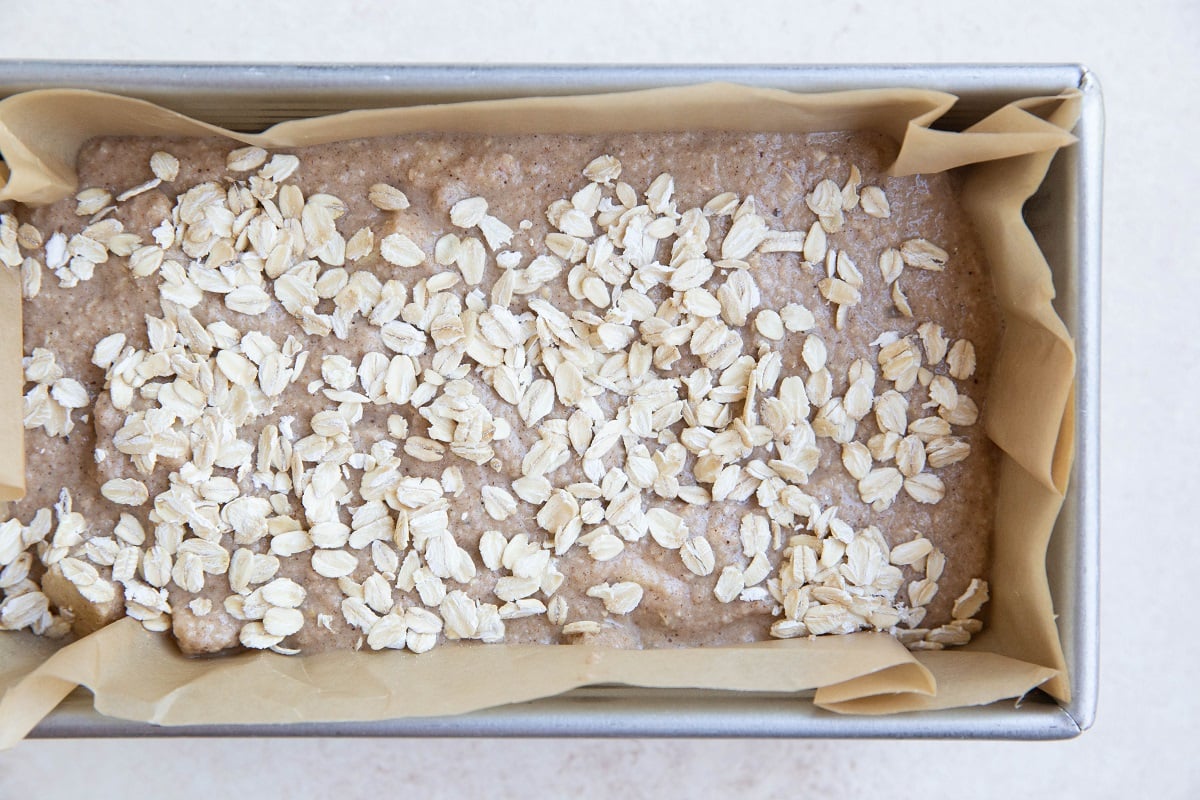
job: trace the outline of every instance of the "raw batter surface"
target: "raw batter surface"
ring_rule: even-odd
[[[870,629],[890,630],[917,649],[965,643],[978,628],[994,508],[995,453],[979,419],[1001,328],[986,268],[951,175],[885,177],[894,145],[875,135],[690,133],[592,137],[427,135],[355,141],[268,153],[218,140],[99,139],[79,157],[80,194],[44,208],[11,208],[0,228],[0,259],[24,272],[28,494],[0,525],[0,627],[58,634],[90,630],[126,613],[173,634],[188,654],[247,647],[310,652],[337,647],[405,647],[420,652],[447,640],[557,643],[584,640],[628,647],[697,646]]]

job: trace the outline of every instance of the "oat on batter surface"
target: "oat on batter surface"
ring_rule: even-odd
[[[994,509],[995,451],[978,420],[1001,327],[982,256],[949,175],[884,177],[894,146],[876,135],[690,133],[603,136],[405,136],[267,152],[218,140],[98,139],[79,155],[79,197],[4,215],[0,257],[25,277],[27,495],[0,526],[0,626],[57,634],[94,629],[125,613],[173,634],[188,654],[247,647],[309,652],[336,647],[427,649],[447,640],[556,643],[581,640],[627,647],[698,646],[869,629],[891,630],[918,649],[965,643],[978,628]]]

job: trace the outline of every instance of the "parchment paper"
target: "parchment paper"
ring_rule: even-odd
[[[690,650],[625,651],[576,646],[455,646],[418,656],[407,653],[330,653],[292,658],[255,652],[208,660],[185,660],[166,636],[147,633],[129,618],[59,649],[28,634],[0,634],[0,748],[18,741],[78,684],[90,688],[100,713],[163,725],[365,720],[458,713],[558,694],[575,687],[597,683],[789,692],[817,689],[815,703],[838,712],[874,714],[975,705],[1021,696],[1039,684],[1060,700],[1070,697],[1045,569],[1046,546],[1061,502],[1073,450],[1071,401],[1075,354],[1068,333],[1050,304],[1054,294],[1049,268],[1021,217],[1021,206],[1040,184],[1054,152],[1074,141],[1069,132],[1079,113],[1078,93],[1014,102],[961,134],[927,127],[955,103],[953,95],[907,88],[810,95],[715,84],[606,95],[508,100],[356,112],[280,124],[258,135],[232,133],[147,103],[98,93],[67,90],[29,92],[0,102],[0,147],[10,174],[0,198],[33,204],[50,203],[75,190],[74,163],[79,146],[96,135],[217,135],[264,146],[292,146],[407,132],[456,131],[501,133],[714,130],[774,131],[877,130],[902,143],[892,173],[933,172],[962,166],[967,173],[964,198],[987,253],[1006,327],[988,401],[988,433],[1003,451],[986,629],[971,644],[958,650],[912,655],[889,636],[868,633]],[[0,271],[0,499],[23,493],[23,438],[20,420],[20,282]]]

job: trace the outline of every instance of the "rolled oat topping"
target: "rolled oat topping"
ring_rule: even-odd
[[[437,176],[418,158],[399,171],[359,156],[353,177],[334,178],[335,146],[284,153],[205,142],[101,140],[92,157],[145,150],[145,167],[103,177],[57,206],[0,215],[0,256],[21,273],[27,304],[24,417],[31,456],[31,494],[0,527],[0,628],[60,636],[130,615],[154,631],[171,628],[187,653],[246,647],[293,653],[339,646],[426,651],[446,641],[589,641],[627,646],[684,645],[883,630],[920,650],[966,643],[988,596],[978,552],[986,547],[990,461],[979,421],[987,354],[991,307],[974,316],[944,299],[980,294],[979,259],[968,240],[937,238],[955,226],[931,222],[903,180],[884,178],[880,148],[829,135],[768,141],[772,154],[791,153],[785,186],[764,174],[721,184],[656,169],[670,160],[623,153],[636,139],[597,154],[598,141],[564,139],[554,179],[530,181],[512,142],[463,138],[359,142],[344,146],[381,154],[400,144],[490,165],[485,180]],[[948,555],[975,548],[974,561],[951,575]],[[51,310],[54,303],[86,314],[69,322]],[[129,314],[110,298],[127,290]],[[86,463],[64,466],[84,447]]]

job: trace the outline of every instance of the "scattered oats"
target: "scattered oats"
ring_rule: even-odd
[[[416,267],[425,262],[426,257],[424,251],[406,235],[398,233],[393,233],[384,238],[380,244],[380,255],[389,263],[399,267],[406,268]]]
[[[838,251],[836,259],[836,274],[843,280],[850,285],[861,290],[864,284],[864,278],[854,262],[844,251]]]
[[[966,395],[959,394],[952,410],[944,406],[939,409],[939,416],[952,425],[963,426],[970,426],[976,424],[979,413],[978,408],[972,399]]]
[[[929,390],[930,400],[936,403],[941,407],[951,412],[957,407],[958,397],[957,389],[951,379],[942,375],[934,375],[930,381]]]
[[[906,477],[914,477],[924,469],[926,462],[925,444],[915,435],[910,435],[902,438],[896,448],[895,458],[897,467]]]
[[[877,218],[890,218],[890,205],[882,188],[875,186],[867,186],[862,188],[859,195],[862,208],[869,216]]]
[[[282,639],[299,631],[304,626],[304,614],[296,608],[285,608],[273,607],[266,611],[262,620],[263,629],[270,636],[277,636]]]
[[[928,633],[924,641],[918,644],[927,645],[960,646],[969,643],[971,636],[970,632],[958,626],[950,625],[936,628]]]
[[[57,403],[65,408],[72,409],[86,408],[89,404],[88,393],[81,383],[71,378],[60,378],[54,382],[50,391],[50,395]]]
[[[548,500],[553,489],[553,485],[547,479],[540,475],[526,475],[512,482],[513,490],[519,498],[531,504],[540,506]]]
[[[929,466],[935,469],[939,469],[964,460],[970,453],[970,444],[965,440],[947,436],[942,436],[930,440],[926,445],[927,462]]]
[[[739,203],[739,199],[738,195],[732,192],[725,192],[717,195],[707,202],[703,208],[703,214],[707,217],[715,216],[718,217],[728,216],[734,213]]]
[[[803,247],[803,256],[805,261],[811,264],[819,264],[825,259],[827,251],[827,238],[826,233],[819,222],[812,225],[806,236]]]
[[[102,579],[94,566],[78,559],[67,557],[61,560],[55,565],[61,572],[62,576],[72,583],[84,598],[97,603],[109,602],[114,598],[115,594],[112,584]]]
[[[146,503],[149,496],[148,490],[144,483],[135,479],[110,479],[101,486],[101,495],[110,501],[121,505],[138,506]]]
[[[518,404],[518,411],[523,421],[528,425],[532,426],[551,412],[554,404],[554,387],[552,381],[541,379],[536,381],[528,388]]]
[[[481,496],[485,512],[494,520],[503,521],[515,513],[517,508],[516,499],[504,489],[493,486],[483,486],[481,490]]]
[[[564,211],[559,217],[556,226],[561,232],[571,236],[583,238],[593,238],[595,233],[590,217],[584,212],[575,208],[571,208]]]
[[[158,151],[153,153],[150,159],[150,165],[152,173],[160,180],[166,182],[172,182],[177,178],[179,170],[179,160],[167,152]]]
[[[288,558],[300,553],[313,549],[312,537],[308,535],[306,530],[290,530],[271,537],[271,553],[281,558]]]
[[[547,606],[539,600],[532,598],[525,598],[512,603],[508,603],[499,609],[498,616],[503,620],[523,618],[547,613]]]
[[[757,514],[744,514],[740,521],[739,535],[744,555],[749,558],[765,553],[770,543],[770,530],[767,518]]]
[[[268,152],[262,148],[255,146],[247,146],[233,150],[227,155],[226,166],[230,171],[243,172],[254,170],[263,165],[267,160]]]
[[[408,630],[404,615],[397,610],[381,617],[370,627],[366,642],[369,648],[373,650],[390,649],[403,649],[407,646]]]
[[[551,624],[560,626],[564,624],[566,620],[568,612],[568,604],[565,598],[561,595],[556,595],[552,597],[547,605],[547,619]]]
[[[489,207],[488,202],[483,197],[471,197],[459,201],[450,209],[450,217],[451,223],[460,228],[471,228],[479,225],[487,214]]]
[[[823,340],[818,336],[814,334],[806,337],[805,341],[802,348],[802,357],[806,365],[810,371],[815,372],[821,370],[825,367],[827,356],[827,349]]]
[[[893,249],[887,249],[880,256],[878,264],[881,275],[887,285],[896,281],[903,272],[904,264],[900,251]]]
[[[451,232],[440,237],[435,244],[434,254],[435,262],[442,266],[454,265],[459,258],[462,251],[462,243],[460,237]]]
[[[735,219],[721,246],[721,259],[743,259],[756,249],[764,240],[768,231],[765,221],[760,215],[749,213]]]
[[[859,190],[862,180],[861,172],[857,166],[852,164],[850,168],[849,175],[846,182],[841,191],[842,199],[842,207],[843,211],[850,211],[857,207],[860,201]]]
[[[648,510],[645,515],[649,531],[652,537],[659,546],[669,549],[680,549],[688,537],[688,527],[681,517],[663,508],[657,507]]]
[[[811,211],[820,218],[838,216],[842,210],[843,197],[841,188],[833,180],[825,179],[818,183],[812,192],[806,196],[806,203]]]
[[[10,519],[0,523],[0,565],[7,566],[14,563],[26,545],[22,538],[23,530],[18,520]]]
[[[593,560],[601,562],[609,561],[620,555],[624,549],[624,542],[618,537],[610,533],[603,533],[590,540],[588,547],[588,553]]]
[[[832,377],[829,370],[822,368],[812,373],[804,385],[808,395],[808,399],[814,406],[823,407],[832,397]]]
[[[265,584],[260,589],[262,599],[274,607],[281,608],[298,608],[306,598],[307,592],[301,585],[288,578],[277,578]]]
[[[358,565],[357,557],[351,553],[341,550],[316,550],[311,557],[311,564],[314,571],[327,578],[339,578],[347,576],[354,572]]]
[[[404,450],[406,454],[423,462],[436,462],[441,460],[445,453],[445,445],[425,437],[411,436],[405,439]]]
[[[864,378],[853,381],[847,390],[843,400],[843,406],[848,416],[856,421],[860,420],[870,412],[874,396],[874,379],[873,375],[869,378]]]
[[[934,271],[944,271],[949,256],[943,249],[924,239],[918,238],[905,241],[900,248],[900,253],[905,264],[917,268]]]
[[[392,414],[388,416],[387,425],[388,433],[393,439],[402,440],[408,435],[408,422],[407,418],[401,415]]]
[[[380,616],[370,609],[361,597],[353,596],[347,596],[342,600],[340,608],[344,620],[352,627],[368,633],[373,626],[379,622]]]
[[[765,337],[774,341],[778,341],[784,338],[785,333],[783,321],[779,313],[769,309],[765,309],[758,312],[755,318],[755,326],[757,331]]]
[[[771,635],[784,638],[905,626],[905,645],[933,650],[969,641],[988,588],[977,580],[955,604],[955,622],[932,630],[919,628],[945,566],[945,556],[922,536],[890,548],[879,528],[856,529],[802,490],[822,460],[819,438],[832,438],[863,502],[882,512],[904,491],[916,502],[936,503],[947,489],[933,470],[963,460],[971,448],[951,427],[976,423],[979,408],[954,385],[974,374],[974,347],[926,321],[913,333],[882,332],[877,362],[831,363],[824,339],[807,335],[800,353],[807,379],[771,343],[817,328],[816,316],[801,304],[768,309],[754,277],[757,253],[798,252],[814,272],[839,330],[867,287],[858,266],[832,239],[858,204],[870,218],[889,217],[888,197],[853,166],[843,186],[825,179],[805,199],[818,220],[805,231],[770,230],[754,198],[726,192],[680,214],[672,176],[660,174],[643,193],[620,181],[621,164],[606,154],[584,168],[589,184],[545,210],[552,227],[540,256],[532,240],[505,250],[514,234],[480,196],[461,200],[449,210],[452,225],[479,232],[441,234],[430,256],[402,232],[381,239],[380,254],[392,266],[417,267],[431,257],[441,268],[411,286],[342,267],[373,252],[375,235],[366,226],[345,242],[335,228],[347,204],[287,183],[300,159],[246,146],[229,154],[230,172],[261,171],[229,186],[211,182],[186,191],[146,245],[111,217],[113,197],[104,188],[80,191],[76,207],[95,220],[78,236],[53,235],[44,245],[45,266],[66,286],[85,280],[114,254],[137,276],[160,275],[164,317],[147,319],[149,351],[138,351],[120,332],[99,340],[91,354],[125,423],[114,442],[144,475],[171,463],[171,488],[154,499],[152,542],[138,520],[124,513],[110,536],[92,536],[68,502],[29,525],[0,523],[0,627],[65,628],[28,576],[36,556],[99,598],[119,591],[96,568],[109,566],[126,593],[127,612],[153,629],[170,627],[167,586],[200,592],[208,575],[229,574],[225,610],[240,622],[244,646],[293,653],[279,643],[305,626],[305,588],[279,574],[283,559],[307,552],[313,571],[338,583],[342,616],[370,648],[427,652],[440,638],[502,641],[505,621],[543,614],[568,635],[600,633],[608,622],[570,622],[557,559],[578,542],[595,562],[616,561],[631,541],[674,550],[692,575],[713,575],[717,559],[708,538],[654,500],[748,505],[738,533],[747,566],[725,565],[712,591],[720,602],[775,603]],[[492,444],[518,433],[506,402],[535,437],[516,481],[480,488],[481,510],[497,521],[518,518],[518,498],[536,509],[535,534],[484,531],[473,554],[455,542],[447,501],[465,488],[464,470],[439,462],[425,479],[409,475],[403,464],[463,459],[504,472]],[[365,354],[360,365],[218,322],[203,326],[190,313],[209,292],[241,314],[273,315],[272,298],[310,334],[353,338],[357,316],[378,329],[385,352]],[[88,394],[44,350],[26,358],[25,424],[69,433],[69,409],[88,406]],[[898,282],[905,267],[943,271],[948,253],[919,237],[880,254],[878,268],[900,314],[913,315]],[[289,417],[242,441],[237,430],[271,411],[296,380],[332,403],[311,418],[311,436],[297,436]],[[643,586],[626,580],[587,588],[611,614],[629,614],[643,599]],[[41,248],[41,233],[0,218],[0,261],[15,247]],[[110,501],[140,506],[151,498],[140,479],[113,479],[100,490]],[[357,429],[372,405],[410,406],[383,411],[390,439],[359,444]],[[473,579],[477,563],[494,572],[495,603],[482,603],[450,585]],[[373,207],[389,212],[410,208],[404,192],[381,182],[367,192]],[[160,151],[150,158],[154,180],[125,194],[178,178],[179,161]],[[585,305],[571,313],[545,299],[556,277]],[[38,294],[42,264],[17,254],[26,296]],[[716,264],[709,260],[710,221],[731,216]],[[913,412],[938,414],[909,422],[909,392],[919,381],[931,400]],[[586,478],[566,487],[550,477],[567,462],[578,463]],[[392,589],[416,593],[426,608],[397,606]],[[471,390],[473,373],[495,390],[500,406]],[[899,601],[905,567],[924,577],[908,585],[909,606]],[[186,604],[198,617],[211,613],[211,602],[197,597]],[[357,552],[371,548],[361,584]],[[491,250],[497,279],[486,288]],[[247,480],[262,497],[239,495]],[[213,468],[238,471],[235,477],[213,477]],[[360,499],[347,487],[361,474]],[[694,354],[700,363],[674,375]],[[314,622],[333,632],[333,616]],[[229,533],[233,555],[218,543]],[[317,358],[319,378],[304,366]]]
[[[218,353],[216,360],[217,365],[223,375],[232,383],[239,386],[249,386],[256,380],[258,371],[252,362],[243,355],[232,350],[223,350]]]
[[[363,599],[369,608],[380,614],[386,614],[392,610],[395,605],[389,580],[379,573],[373,573],[362,583]]]
[[[830,302],[837,305],[848,306],[856,305],[861,299],[861,292],[852,285],[839,278],[826,278],[819,281],[818,286],[823,297]]]
[[[268,649],[277,645],[282,641],[284,637],[268,633],[263,623],[258,621],[252,621],[243,626],[239,633],[239,641],[245,647],[252,649]]]
[[[508,544],[508,540],[499,531],[489,530],[484,532],[479,541],[479,547],[481,559],[485,567],[492,570],[497,570],[501,568],[503,555]]]
[[[680,549],[680,555],[683,563],[690,572],[700,576],[706,576],[712,573],[715,567],[715,557],[711,546],[705,538],[698,536],[687,538]]]
[[[523,256],[520,252],[508,250],[504,250],[496,254],[495,258],[497,265],[506,270],[513,270],[520,266]],[[527,272],[523,274],[526,281],[532,281],[533,277],[533,273]],[[556,269],[555,274],[558,274]]]
[[[487,215],[480,221],[478,227],[491,251],[497,251],[502,247],[512,242],[513,232],[511,228],[494,216]]]
[[[92,216],[111,204],[113,199],[111,194],[106,190],[98,188],[90,188],[79,192],[76,196],[77,205],[74,213],[79,216]]]
[[[369,189],[368,198],[372,205],[383,211],[401,211],[410,208],[410,202],[406,195],[399,189],[384,183],[375,183]]]
[[[938,587],[936,581],[927,578],[917,581],[911,582],[908,586],[908,592],[911,604],[915,607],[921,607],[929,604],[937,593]]]
[[[925,361],[933,367],[942,362],[946,355],[950,342],[944,337],[941,326],[931,322],[926,322],[918,326],[918,333],[921,339],[926,354]]]
[[[603,583],[589,588],[586,592],[588,596],[601,599],[607,611],[613,614],[623,615],[631,613],[640,603],[644,594],[643,589],[638,583],[626,581],[613,584]]]
[[[26,299],[33,299],[40,293],[42,284],[42,276],[43,272],[41,263],[36,258],[26,257],[21,264],[22,296]]]
[[[904,478],[898,469],[885,467],[872,470],[858,482],[858,488],[862,501],[871,505],[875,511],[883,511],[890,507],[899,492],[904,485]]]
[[[93,350],[92,363],[98,367],[106,370],[111,367],[125,346],[126,338],[125,334],[118,332],[105,337],[98,342]]]
[[[236,288],[225,295],[225,304],[230,310],[247,315],[257,315],[265,313],[270,305],[271,299],[264,289],[255,285],[248,284]]]
[[[849,474],[857,480],[861,480],[870,472],[872,465],[872,455],[866,446],[859,442],[850,442],[843,445],[841,455],[843,465]]]
[[[621,163],[615,157],[606,154],[593,159],[584,169],[582,174],[591,181],[609,186],[621,176]]]
[[[374,234],[370,228],[365,227],[359,229],[347,242],[345,248],[345,259],[353,262],[360,260],[370,254],[374,247]],[[320,282],[317,289],[320,290]]]
[[[323,357],[321,364],[321,374],[326,383],[335,389],[342,390],[350,388],[356,380],[357,372],[352,363],[346,357],[339,355],[331,355]]]
[[[846,633],[852,631],[855,627],[848,619],[848,611],[843,607],[836,605],[814,605],[807,610],[803,617],[803,621],[810,633],[817,635],[836,633]]]
[[[784,639],[801,637],[809,634],[808,628],[800,621],[789,619],[781,619],[773,623],[770,629],[771,636]]]
[[[22,223],[17,227],[16,238],[16,243],[22,248],[26,250],[34,250],[42,247],[44,243],[44,239],[43,235],[39,229],[29,223]],[[7,244],[9,240],[8,234],[0,233],[0,240]]]
[[[945,486],[942,479],[932,473],[924,472],[905,479],[904,484],[904,489],[915,501],[925,504],[935,504],[941,501],[945,494]]]
[[[380,337],[384,345],[394,353],[407,356],[420,356],[426,351],[427,339],[423,331],[408,323],[397,321],[392,321],[383,325],[380,330]]]
[[[138,195],[155,188],[162,183],[160,178],[156,177],[152,179],[129,189],[116,196],[115,200],[118,202],[124,202]]]
[[[877,360],[881,367],[882,376],[887,380],[893,381],[897,392],[905,392],[911,389],[916,383],[921,366],[921,357],[919,351],[910,339],[902,338],[882,347],[878,353]]]
[[[891,564],[898,566],[911,566],[926,558],[933,549],[932,543],[924,537],[918,537],[908,542],[896,545],[891,551],[889,559]]]
[[[745,588],[745,579],[742,571],[736,567],[727,566],[722,571],[714,588],[714,594],[720,603],[729,603],[736,599]]]
[[[743,572],[743,581],[747,587],[753,587],[765,580],[770,573],[771,566],[764,553],[759,553],[751,559],[750,563]],[[751,601],[757,597],[757,599],[765,599],[765,593],[758,597],[758,593],[749,589],[740,593],[740,600]]]
[[[914,315],[910,304],[900,285],[898,279],[892,286],[891,295],[895,308],[904,316],[910,318]]]
[[[966,380],[973,375],[976,365],[976,359],[974,346],[969,340],[958,339],[950,349],[947,359],[950,375],[957,380]]]
[[[147,245],[136,249],[130,254],[128,264],[131,273],[138,278],[147,277],[158,271],[164,262],[164,252],[161,247],[154,245]]]
[[[787,330],[791,332],[802,332],[812,329],[816,324],[815,318],[811,311],[799,304],[787,304],[781,312],[780,316]]]
[[[107,245],[110,253],[120,257],[128,257],[143,244],[140,237],[135,234],[126,232],[111,234],[107,239]]]
[[[977,615],[989,598],[989,588],[987,582],[974,577],[968,587],[960,597],[955,600],[952,611],[952,617],[956,620],[967,620]]]
[[[184,540],[178,547],[177,553],[178,557],[177,564],[189,560],[196,562],[203,572],[216,575],[223,574],[228,571],[231,559],[230,555],[220,544],[199,538]]]
[[[943,573],[946,562],[946,557],[940,550],[934,549],[927,558],[924,571],[927,579],[934,581],[940,580]]]
[[[289,154],[276,154],[260,169],[258,176],[265,180],[271,181],[277,184],[283,182],[293,174],[300,164],[299,158]]]

